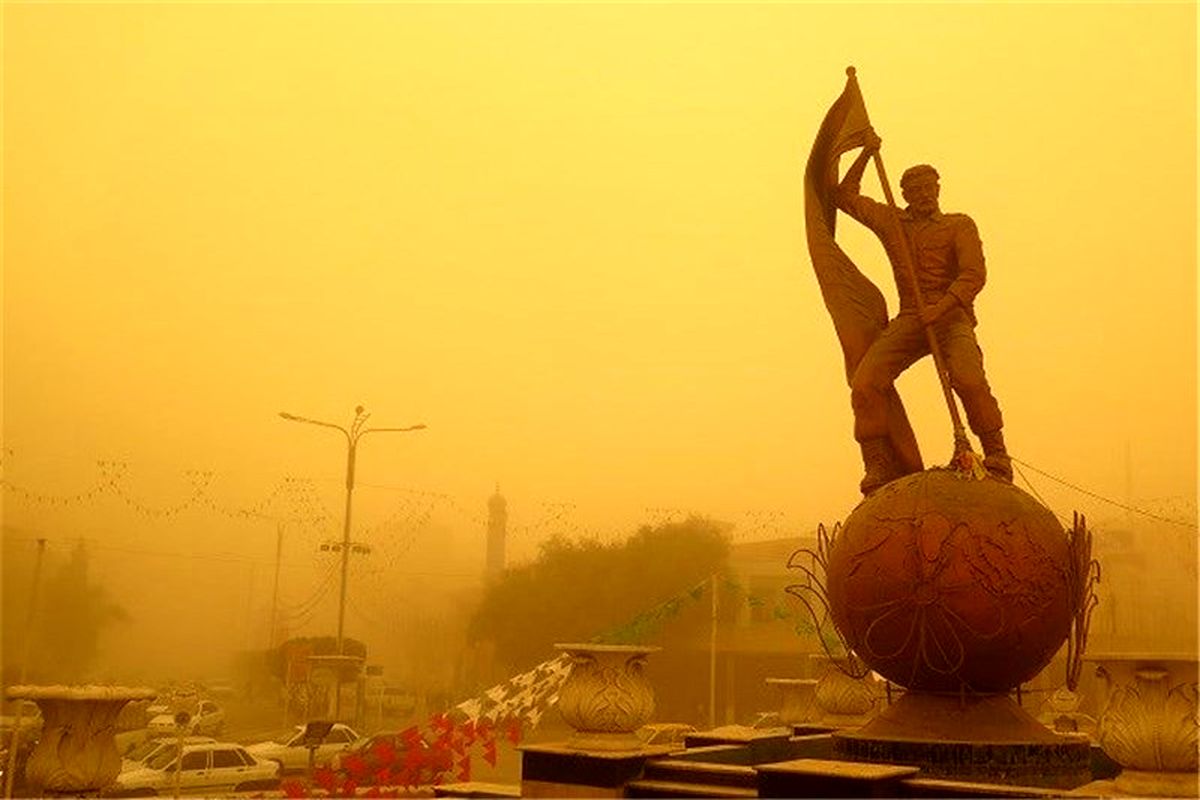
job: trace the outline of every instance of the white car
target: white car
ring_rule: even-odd
[[[190,718],[184,729],[185,733],[193,735],[219,735],[223,732],[225,723],[225,712],[211,700],[200,700],[190,714]],[[179,732],[174,713],[165,713],[153,717],[149,722],[147,727],[150,736],[175,735]]]
[[[278,762],[283,772],[307,770],[309,762],[309,752],[304,739],[305,726],[299,724],[295,729],[295,733],[284,741],[270,741],[247,745],[246,750],[258,758]],[[346,724],[335,723],[321,744],[314,751],[314,766],[323,766],[329,764],[334,757],[345,750],[359,738],[358,734]]]
[[[177,779],[180,794],[212,794],[232,791],[241,792],[273,790],[278,787],[279,767],[277,763],[258,760],[241,746],[229,743],[211,742],[183,746],[182,757],[172,747],[150,758],[144,766],[120,773],[109,793],[122,796],[144,796],[163,795],[174,796]]]
[[[177,736],[162,736],[164,737],[149,738],[137,745],[122,757],[121,772],[125,772],[144,767],[149,761],[167,750],[174,752],[179,743]],[[183,745],[210,743],[217,742],[211,737],[198,737],[191,736],[183,738]]]

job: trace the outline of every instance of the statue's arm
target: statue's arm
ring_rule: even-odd
[[[836,193],[836,201],[838,208],[860,222],[874,230],[884,224],[883,218],[886,214],[886,206],[861,194],[861,181],[868,163],[879,149],[880,139],[872,133],[867,138],[866,143],[839,183]]]
[[[861,181],[865,171],[866,165],[878,148],[864,146],[845,174],[839,186],[839,193],[848,192],[859,193]]]
[[[964,308],[969,308],[974,299],[984,286],[986,281],[986,268],[981,239],[974,221],[964,215],[955,236],[955,247],[959,270],[956,278],[947,289],[947,294],[954,297]]]

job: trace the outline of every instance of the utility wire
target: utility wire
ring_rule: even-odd
[[[277,611],[281,616],[292,617],[302,616],[315,608],[328,593],[333,583],[333,579],[337,569],[337,562],[331,562],[325,573],[319,580],[318,584],[311,595],[298,603],[288,604],[280,604]]]
[[[1197,524],[1193,522],[1187,522],[1169,518],[1132,506],[1111,499],[1083,488],[1070,482],[1042,470],[1012,456],[1012,461],[1021,465],[1049,479],[1090,497],[1140,515],[1163,522],[1189,528],[1197,528]]]
[[[229,554],[209,554],[160,551],[110,545],[101,543],[99,539],[83,537],[71,537],[55,541],[50,541],[49,545],[56,546],[71,547],[81,542],[90,550],[115,552],[146,556],[216,561],[225,563],[274,564],[274,559],[246,557]],[[2,538],[5,544],[36,542],[38,538],[6,535]],[[281,562],[282,566],[289,568],[300,568],[310,566],[297,562]]]

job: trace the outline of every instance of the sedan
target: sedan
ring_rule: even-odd
[[[125,772],[146,766],[148,762],[165,751],[176,752],[180,740],[175,736],[163,736],[147,739],[134,747],[122,757],[121,772]],[[189,736],[182,739],[184,745],[208,743],[215,743],[216,740],[210,737],[197,737]]]
[[[212,794],[232,791],[239,792],[272,790],[278,786],[279,764],[258,760],[238,744],[213,742],[185,745],[181,757],[173,747],[149,757],[144,766],[120,773],[110,793],[121,796],[174,795],[177,785],[180,794]]]
[[[189,715],[189,719],[184,728],[185,732],[194,735],[219,735],[223,732],[225,724],[225,712],[210,700],[201,700]],[[167,713],[154,716],[147,725],[150,736],[171,735],[179,733],[175,713]]]
[[[299,724],[292,735],[280,741],[270,741],[247,745],[246,750],[258,758],[277,762],[283,772],[300,771],[307,770],[309,763],[309,751],[305,739],[305,726]],[[315,749],[313,755],[313,762],[315,766],[327,765],[336,756],[344,751],[359,738],[357,733],[347,725],[340,723],[335,723],[323,740]]]

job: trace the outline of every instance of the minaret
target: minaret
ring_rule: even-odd
[[[499,492],[498,483],[495,492],[488,502],[488,525],[486,563],[486,576],[491,577],[497,577],[503,571],[505,564],[505,546],[507,522],[507,502]]]

